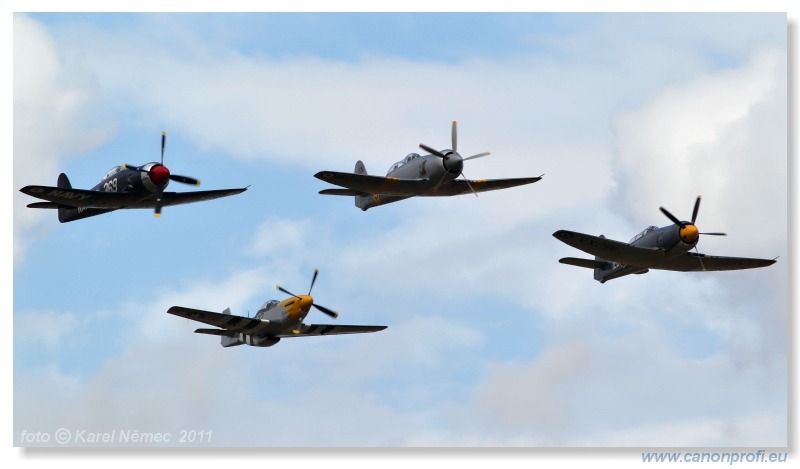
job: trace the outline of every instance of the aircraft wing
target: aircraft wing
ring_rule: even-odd
[[[539,177],[532,177],[530,178],[523,178],[484,180],[453,180],[440,186],[435,193],[435,195],[448,196],[467,194],[474,192],[483,192],[508,188],[534,183],[542,179]]]
[[[30,208],[57,208],[57,206],[88,208],[117,209],[124,208],[155,208],[155,194],[128,193],[122,192],[108,192],[68,188],[62,188],[47,186],[26,186],[19,190],[26,194],[56,204],[56,207],[49,206],[43,203],[36,203],[29,205]],[[246,190],[247,188],[184,192],[163,192],[164,200],[162,206],[166,206],[205,201],[237,194]]]
[[[443,184],[433,191],[429,179],[402,179],[350,173],[327,171],[317,172],[314,176],[323,181],[344,187],[351,192],[327,189],[319,193],[327,195],[351,195],[374,194],[409,196],[451,196],[477,192],[482,192],[507,188],[538,182],[542,177],[487,180],[454,180]]]
[[[291,337],[314,336],[347,334],[364,333],[376,332],[386,329],[387,326],[350,325],[310,324],[304,324],[299,333],[289,333],[276,335],[276,337],[286,338]]]
[[[28,195],[54,203],[61,206],[71,207],[96,208],[120,208],[130,204],[138,202],[142,196],[140,195],[112,192],[107,192],[88,190],[69,188],[63,188],[48,186],[35,186],[31,185],[20,188],[20,191]],[[41,203],[31,208],[46,208]]]
[[[164,199],[163,206],[167,206],[191,203],[211,200],[238,194],[247,190],[246,186],[245,188],[200,191],[184,192],[165,192],[163,195]],[[146,207],[150,208],[155,206],[155,198],[151,199]]]
[[[314,174],[317,179],[361,193],[370,194],[405,195],[411,196],[416,195],[421,195],[429,192],[430,184],[427,179],[402,179],[342,172],[326,171],[322,171]],[[345,195],[341,191],[331,192],[331,190],[325,190],[320,192],[321,194],[332,195]]]
[[[664,261],[664,251],[660,249],[635,247],[629,244],[601,237],[565,230],[559,230],[552,235],[566,244],[603,259],[628,265],[641,266],[650,266]]]
[[[736,270],[765,267],[774,264],[777,259],[764,259],[714,256],[692,253],[691,252],[677,257],[657,266],[658,269],[687,272],[692,271],[713,271]]]
[[[234,315],[200,310],[178,306],[172,306],[167,313],[182,317],[214,326],[219,327],[228,331],[239,332],[249,334],[257,334],[268,329],[269,321],[254,318],[250,318]]]

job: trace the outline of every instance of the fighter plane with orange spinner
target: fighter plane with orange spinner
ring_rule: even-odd
[[[651,269],[678,271],[683,272],[736,270],[765,267],[775,263],[777,259],[766,259],[714,256],[699,253],[696,247],[701,236],[726,236],[726,233],[701,233],[695,224],[701,200],[699,195],[694,206],[691,221],[681,221],[664,208],[660,207],[661,212],[672,221],[672,225],[662,227],[650,226],[626,243],[587,234],[565,230],[556,231],[553,236],[564,243],[588,253],[595,255],[595,259],[587,259],[568,257],[560,259],[561,263],[595,270],[594,278],[601,283],[630,274],[645,274]]]
[[[457,121],[452,121],[451,140],[452,149],[437,150],[424,144],[419,145],[427,154],[410,153],[404,159],[393,164],[388,171],[386,177],[368,175],[362,160],[356,163],[354,173],[327,171],[318,172],[315,177],[323,181],[343,187],[345,189],[326,189],[318,192],[323,195],[354,196],[356,206],[364,212],[370,208],[414,197],[451,196],[489,191],[508,188],[538,182],[542,177],[486,180],[470,180],[465,177],[463,171],[464,161],[490,156],[489,152],[480,153],[464,158],[457,152]],[[455,179],[460,175],[465,179]]]

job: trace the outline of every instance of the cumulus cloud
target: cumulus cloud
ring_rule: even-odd
[[[732,236],[723,243],[731,249],[744,249],[752,256],[757,248],[773,250],[762,255],[779,255],[786,251],[786,173],[787,167],[786,126],[778,124],[786,121],[786,56],[775,50],[761,50],[742,66],[706,74],[690,81],[670,86],[640,109],[621,113],[613,121],[624,206],[633,219],[642,222],[661,216],[655,211],[661,204],[681,219],[689,219],[696,194],[705,195],[698,220],[704,231],[727,231]]]

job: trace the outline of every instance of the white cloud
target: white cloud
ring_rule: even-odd
[[[82,79],[72,80],[70,75],[78,71],[66,70],[58,54],[56,45],[46,30],[37,22],[20,13],[14,16],[14,147],[14,258],[17,263],[24,257],[25,240],[30,237],[40,236],[47,224],[44,220],[52,212],[23,208],[31,199],[16,190],[28,184],[54,185],[63,160],[90,150],[109,138],[113,128],[113,121],[101,122],[108,116],[98,115],[99,107],[95,96],[90,91],[93,83],[87,83]]]
[[[659,206],[664,206],[678,218],[689,219],[696,194],[704,196],[697,222],[702,231],[724,231],[729,233],[729,239],[717,240],[705,237],[700,247],[711,244],[727,251],[738,250],[740,255],[768,257],[782,254],[786,247],[786,172],[787,168],[786,125],[786,79],[785,56],[779,51],[763,49],[742,66],[701,76],[691,81],[666,88],[639,110],[620,113],[614,121],[618,159],[625,211],[635,220],[668,220],[656,211]]]
[[[63,339],[68,335],[74,332],[79,323],[75,315],[71,313],[67,313],[48,311],[46,312],[36,312],[22,316],[16,318],[14,322],[14,335],[18,337],[25,338],[24,343],[28,343],[32,340],[37,348],[44,348],[49,351],[56,350],[63,345]]]
[[[266,220],[256,229],[251,246],[245,251],[249,254],[264,256],[274,255],[285,256],[296,255],[310,240],[308,236],[314,227],[311,221],[301,220],[285,220],[275,217],[271,217]]]

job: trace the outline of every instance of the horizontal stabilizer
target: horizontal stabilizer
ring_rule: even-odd
[[[28,204],[27,207],[29,208],[50,209],[57,209],[60,207],[58,204],[51,202],[33,202],[35,203]]]
[[[363,192],[349,189],[325,189],[321,191],[320,190],[319,194],[325,195],[348,196],[369,195]]]
[[[237,334],[235,332],[229,331],[222,329],[216,329],[200,328],[194,331],[196,333],[221,336],[232,337]]]
[[[592,269],[605,267],[608,263],[604,261],[600,261],[589,259],[574,258],[570,257],[559,259],[559,263],[572,265],[580,267],[588,268]]]

